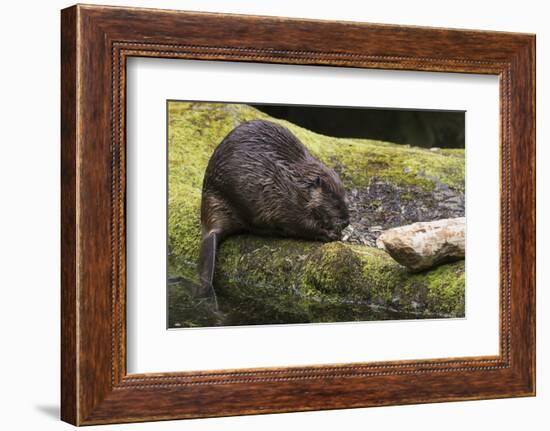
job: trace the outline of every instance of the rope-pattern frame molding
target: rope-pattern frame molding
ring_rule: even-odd
[[[292,51],[235,47],[164,44],[127,41],[112,42],[111,71],[112,86],[111,111],[111,162],[112,175],[111,194],[112,216],[111,225],[112,299],[112,371],[111,376],[113,389],[136,388],[169,387],[184,385],[208,385],[336,378],[350,378],[413,374],[443,373],[461,371],[487,371],[510,367],[511,331],[511,227],[510,222],[511,192],[510,183],[511,157],[510,138],[511,68],[509,63],[496,61],[480,61],[458,58],[444,58],[381,56],[365,55],[337,52]],[[313,366],[233,371],[169,373],[154,376],[126,375],[125,354],[125,301],[126,294],[125,275],[125,159],[126,143],[125,138],[126,58],[131,56],[236,61],[248,61],[295,64],[320,64],[367,68],[486,73],[500,75],[501,120],[501,206],[500,353],[499,357],[406,361],[408,362],[358,363],[339,365]]]

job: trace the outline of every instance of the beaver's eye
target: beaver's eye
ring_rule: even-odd
[[[319,175],[315,178],[314,182],[314,186],[316,187],[320,187],[321,185],[321,179]]]

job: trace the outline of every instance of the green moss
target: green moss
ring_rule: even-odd
[[[465,316],[465,280],[464,261],[460,261],[455,263],[441,266],[434,269],[424,274],[424,279],[427,283],[427,291],[426,304],[434,313],[448,315],[461,316]],[[423,275],[415,275],[419,278]]]
[[[381,207],[382,207],[383,203],[381,200],[370,200],[368,204],[370,209],[375,210]]]
[[[376,177],[398,185],[414,185],[428,190],[432,190],[436,181],[446,184],[455,189],[463,190],[464,185],[464,150],[455,150],[451,153],[435,152],[425,149],[365,139],[346,139],[329,137],[317,134],[284,121],[278,121],[286,126],[322,161],[328,165],[345,167],[343,179],[350,186],[363,187],[368,185],[371,178]]]
[[[428,317],[465,317],[465,297],[464,260],[440,266],[422,273],[411,274],[406,270],[396,273],[397,277],[391,290],[391,305],[404,311],[424,314]]]
[[[405,192],[400,195],[401,200],[405,202],[414,200],[414,198],[415,198],[413,194],[409,192]]]
[[[356,253],[349,247],[340,242],[334,242],[323,245],[310,254],[306,260],[302,270],[301,284],[302,288],[306,294],[314,294],[321,293],[333,295],[350,295],[359,284],[359,279],[361,272],[361,261]]]
[[[229,238],[221,245],[217,261],[216,286],[225,322],[243,324],[384,319],[429,316],[464,315],[464,263],[449,264],[423,274],[411,274],[381,250],[337,242],[325,244],[287,239],[263,238],[244,235]],[[437,181],[462,191],[464,184],[464,150],[429,150],[364,139],[346,139],[323,136],[282,120],[274,119],[247,105],[206,103],[168,102],[168,192],[168,276],[176,280],[169,289],[171,323],[185,326],[214,324],[220,317],[209,312],[206,303],[193,301],[186,292],[197,283],[197,264],[200,241],[200,204],[203,175],[212,152],[225,136],[241,122],[259,118],[273,121],[288,127],[323,163],[338,168],[347,187],[367,187],[373,178],[399,185],[413,185],[425,190],[432,190]],[[375,208],[382,203],[372,200],[369,208]],[[415,198],[405,194],[402,199]]]
[[[294,322],[385,319],[397,316],[401,318],[464,316],[463,262],[445,265],[423,274],[412,274],[389,257],[384,251],[371,247],[351,245],[339,242],[325,244],[276,238],[264,239],[243,234],[225,242],[220,250],[216,275],[218,294],[225,306],[224,312],[232,316],[234,321],[260,323],[281,323],[289,320],[277,320],[276,316],[284,316]]]
[[[249,235],[242,235],[231,238],[221,244],[218,257],[218,272],[233,273],[237,279],[246,276],[246,282],[252,286],[257,285],[288,285],[293,283],[296,273],[296,266],[301,264],[316,248],[320,247],[321,243],[275,238],[262,238]]]
[[[377,305],[386,306],[391,303],[393,287],[400,282],[403,274],[406,271],[383,251],[378,249],[360,246],[352,246],[355,252],[361,257],[362,265],[361,271],[362,281],[369,299]]]
[[[201,189],[202,177],[209,158],[215,148],[230,131],[240,123],[254,119],[266,119],[283,125],[288,128],[318,157],[328,165],[344,167],[344,181],[349,185],[366,186],[372,177],[382,178],[399,185],[417,185],[430,190],[436,180],[453,188],[462,190],[464,186],[464,150],[458,149],[434,151],[384,142],[365,139],[349,139],[329,137],[315,133],[286,121],[273,118],[247,105],[211,103],[169,102],[169,158],[171,173],[175,175],[174,182],[184,182],[194,188]]]
[[[197,191],[183,185],[179,184],[170,189],[169,199],[168,224],[169,261],[170,267],[175,270],[175,274],[184,275],[188,277],[194,277],[196,272],[195,266],[198,259],[200,242],[201,238],[200,233],[200,195]]]
[[[169,101],[168,106],[168,182],[168,225],[169,249],[173,265],[183,270],[189,267],[188,262],[196,262],[200,235],[200,203],[203,175],[212,152],[225,136],[240,123],[257,118],[270,120],[288,127],[315,154],[327,165],[341,167],[343,180],[348,187],[367,186],[373,177],[385,180],[398,185],[415,185],[428,190],[432,189],[436,180],[456,189],[464,189],[464,150],[442,150],[435,152],[424,149],[364,139],[347,139],[328,137],[310,131],[283,120],[274,119],[259,111],[246,105],[214,103],[202,103]],[[379,203],[372,201],[371,205],[374,209]]]

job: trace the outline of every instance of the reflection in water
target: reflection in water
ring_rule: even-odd
[[[219,310],[215,310],[209,298],[198,297],[193,294],[198,286],[197,282],[182,277],[168,278],[169,312],[169,328],[178,328],[247,325],[307,323],[417,319],[419,314],[399,312],[388,307],[379,306],[363,301],[347,299],[329,300],[314,296],[305,296],[296,291],[293,297],[287,295],[287,302],[293,302],[293,306],[287,306],[278,299],[272,302],[265,298],[233,295],[229,296],[223,294],[224,289],[218,289],[219,293],[218,298]],[[241,289],[247,293],[255,289]],[[296,302],[301,305],[296,308]],[[427,317],[424,313],[423,318]]]

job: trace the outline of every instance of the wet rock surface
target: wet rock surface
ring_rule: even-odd
[[[353,244],[376,246],[376,240],[385,230],[418,222],[452,218],[463,217],[465,212],[465,200],[463,192],[451,189],[445,184],[435,181],[433,192],[413,185],[395,185],[378,178],[373,178],[367,188],[352,188],[347,191],[348,206],[350,213],[350,224],[343,232],[343,241]]]

